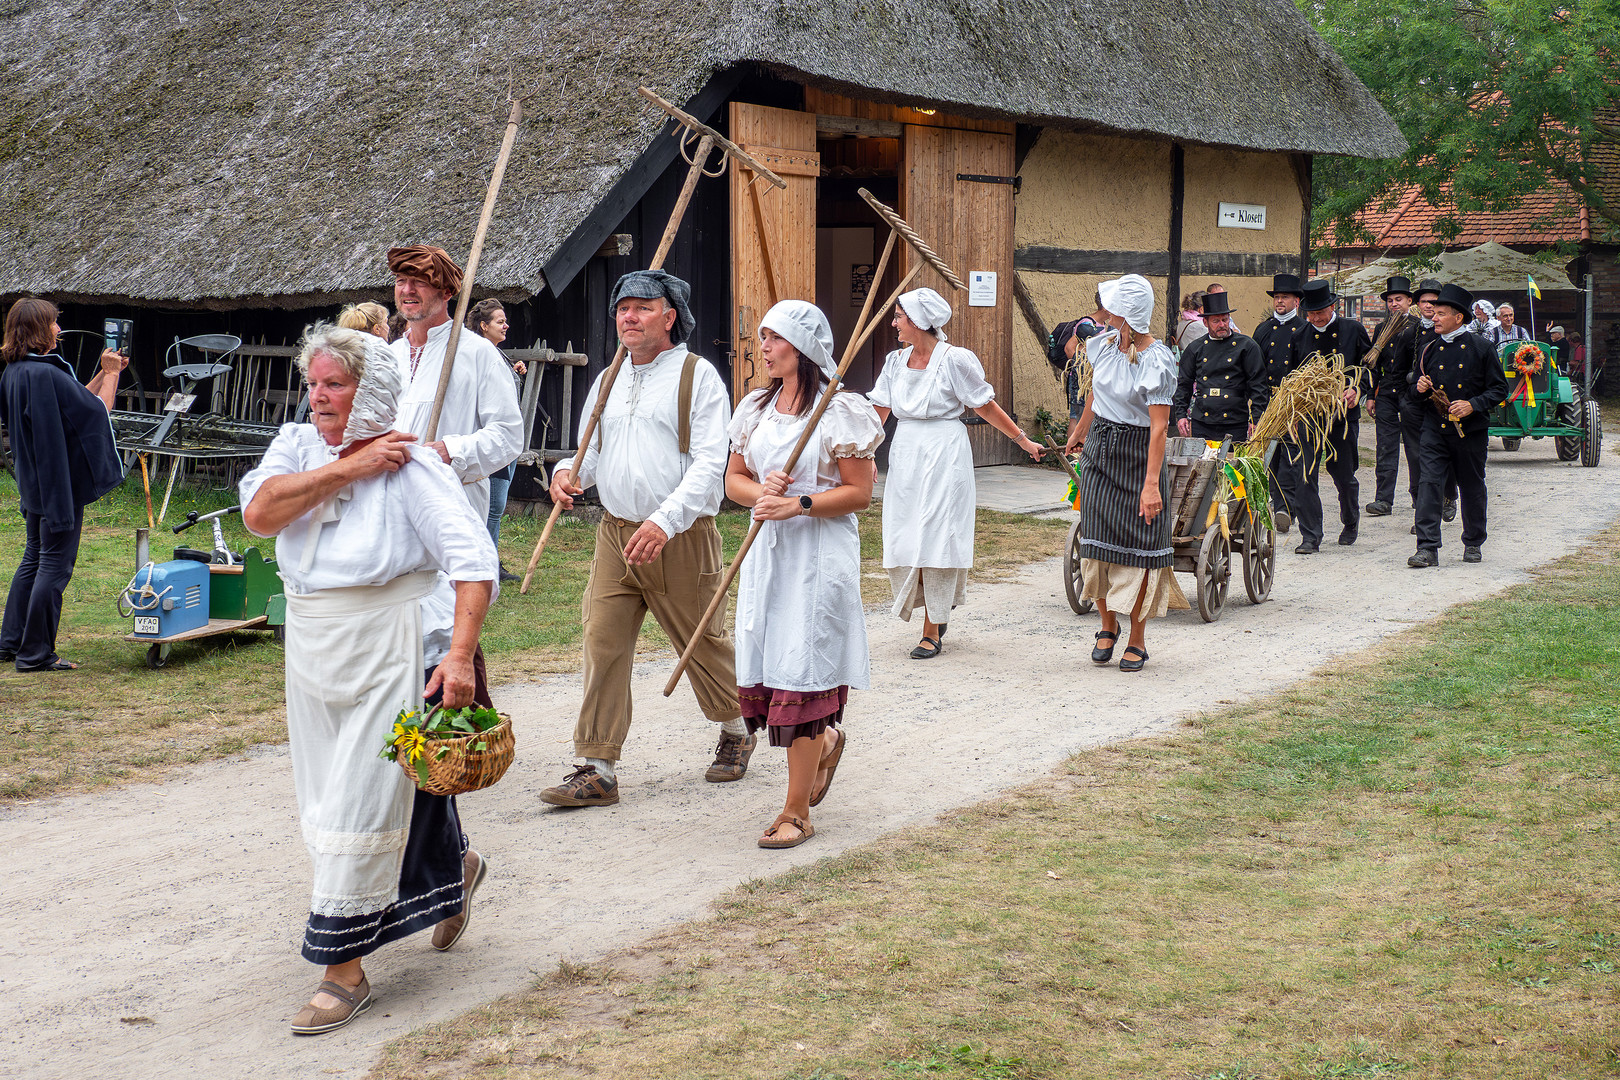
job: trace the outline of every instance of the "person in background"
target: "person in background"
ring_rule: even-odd
[[[388,319],[386,340],[391,344],[399,340],[405,332],[407,325],[407,318],[401,313],[397,312]]]
[[[21,514],[25,523],[25,546],[7,595],[0,631],[0,662],[11,661],[19,672],[67,671],[79,666],[55,653],[63,596],[75,568],[85,507],[122,483],[123,471],[109,417],[127,357],[111,349],[101,352],[99,369],[86,386],[79,384],[68,361],[54,352],[60,332],[56,305],[40,298],[22,298],[12,306],[5,317],[0,356],[5,366],[0,376],[0,422],[9,434]]]
[[[1587,351],[1584,345],[1583,336],[1577,332],[1572,332],[1566,336],[1570,347],[1570,376],[1576,384],[1585,387],[1585,374],[1587,359]],[[1596,380],[1594,371],[1594,386]]]
[[[1200,291],[1193,291],[1182,298],[1180,311],[1172,342],[1178,350],[1184,350],[1193,344],[1207,332],[1202,313],[1206,293]]]
[[[1365,513],[1375,518],[1392,514],[1403,439],[1400,399],[1407,388],[1403,375],[1396,377],[1395,372],[1411,362],[1406,358],[1418,329],[1418,319],[1412,316],[1388,342],[1378,358],[1373,376],[1373,395],[1366,404],[1376,426],[1375,475],[1375,500],[1365,506]],[[1414,300],[1410,279],[1403,276],[1387,278],[1386,289],[1381,295],[1389,314],[1369,335],[1376,342],[1387,323],[1408,315]],[[1417,492],[1415,474],[1408,465],[1409,492],[1414,506]]]
[[[386,307],[379,303],[371,301],[347,305],[341,310],[337,319],[337,325],[342,328],[358,330],[376,335],[386,343],[391,340],[389,328],[390,316]]]
[[[1483,299],[1474,301],[1471,311],[1473,318],[1465,327],[1471,332],[1479,335],[1488,339],[1494,330],[1500,325],[1496,317],[1496,308],[1490,301]]]
[[[1298,313],[1304,291],[1299,278],[1291,274],[1276,274],[1267,295],[1272,297],[1273,313],[1258,324],[1254,338],[1265,362],[1264,373],[1269,392],[1275,392],[1282,380],[1296,368],[1303,358],[1296,352],[1295,345],[1305,322]],[[1298,451],[1285,445],[1273,457],[1272,470],[1275,481],[1271,487],[1270,499],[1277,532],[1289,533],[1299,501],[1299,490],[1303,485],[1303,460]]]
[[[503,305],[493,298],[487,298],[470,307],[467,317],[467,327],[499,348],[508,336],[509,323]],[[498,549],[501,524],[515,468],[514,463],[508,463],[505,467],[490,476],[490,505],[488,519],[489,532]],[[526,374],[527,368],[525,363],[503,355],[513,373],[514,383],[521,401],[521,377]],[[499,572],[501,581],[520,581],[521,577],[510,572],[501,564]]]
[[[1264,374],[1264,357],[1254,340],[1232,330],[1227,293],[1212,293],[1206,298],[1204,316],[1209,332],[1195,344],[1182,352],[1173,413],[1178,435],[1218,442],[1229,438],[1233,444],[1246,442],[1269,401],[1271,391]]]
[[[1531,334],[1523,327],[1515,325],[1515,312],[1511,304],[1504,303],[1497,308],[1496,314],[1498,324],[1486,338],[1492,345],[1499,346],[1505,342],[1514,340],[1525,341],[1531,340]]]
[[[1100,298],[1094,295],[1094,312],[1078,319],[1060,324],[1048,338],[1048,360],[1054,367],[1062,372],[1069,415],[1065,449],[1065,454],[1073,454],[1077,445],[1075,434],[1084,406],[1084,400],[1079,391],[1078,361],[1082,356],[1086,340],[1103,331]]]
[[[1567,374],[1570,350],[1565,334],[1565,327],[1548,323],[1548,340],[1553,349],[1555,365],[1559,371]]]

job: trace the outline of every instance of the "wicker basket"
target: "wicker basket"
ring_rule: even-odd
[[[502,714],[500,723],[482,732],[447,738],[431,738],[422,760],[428,774],[427,782],[422,781],[415,767],[404,754],[399,754],[398,763],[412,783],[422,791],[437,795],[459,795],[485,788],[499,781],[514,759],[515,739],[510,717]],[[480,741],[486,746],[483,750],[472,749]]]

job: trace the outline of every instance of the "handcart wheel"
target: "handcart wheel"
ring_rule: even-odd
[[[1274,579],[1275,553],[1276,548],[1274,531],[1262,522],[1251,521],[1242,549],[1242,567],[1245,590],[1251,602],[1257,605],[1263,603],[1269,596]]]
[[[172,646],[167,643],[155,643],[149,646],[146,655],[146,663],[148,667],[155,670],[163,668],[167,664],[171,651]]]
[[[1595,398],[1584,401],[1584,424],[1585,434],[1581,449],[1581,463],[1583,467],[1595,467],[1599,464],[1602,442],[1602,420],[1600,404]]]
[[[1581,429],[1584,425],[1584,411],[1581,401],[1581,390],[1575,386],[1572,399],[1562,403],[1558,406],[1556,418],[1559,425]],[[1584,438],[1580,436],[1556,436],[1554,440],[1557,456],[1560,461],[1572,462],[1580,459]]]
[[[1064,557],[1064,584],[1069,605],[1076,614],[1083,615],[1090,613],[1094,608],[1094,601],[1082,597],[1081,577],[1080,536],[1081,523],[1076,521],[1071,528],[1065,548]]]
[[[1221,617],[1231,574],[1231,554],[1230,543],[1218,525],[1212,525],[1205,534],[1195,566],[1198,608],[1204,622],[1214,622]]]
[[[1502,447],[1504,451],[1516,451],[1520,449],[1522,441],[1522,437],[1502,437]]]

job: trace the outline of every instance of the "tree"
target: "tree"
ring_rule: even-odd
[[[1528,193],[1562,185],[1587,207],[1594,232],[1620,235],[1620,174],[1620,4],[1613,0],[1570,0],[1563,4],[1515,0],[1296,0],[1304,14],[1389,112],[1411,145],[1404,158],[1385,160],[1320,158],[1314,220],[1329,242],[1345,246],[1370,239],[1354,215],[1367,208],[1388,208],[1398,195],[1416,185],[1428,202],[1447,211],[1435,225],[1442,242],[1459,234],[1459,211],[1500,211],[1515,208]],[[1606,155],[1611,163],[1609,176],[1598,159]]]

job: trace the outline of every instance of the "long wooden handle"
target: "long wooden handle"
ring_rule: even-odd
[[[450,334],[447,344],[430,418],[422,442],[429,443],[435,441],[443,408],[479,262],[500,188],[513,148],[522,113],[521,100],[514,97],[499,153],[473,240]]]
[[[705,134],[698,145],[681,191],[658,247],[648,268],[661,270],[703,171],[704,165],[715,143],[711,136]],[[610,366],[601,379],[595,406],[581,431],[572,472],[575,477],[586,453],[627,353],[621,341]],[[554,526],[562,513],[562,503],[554,502],[547,522],[530,558],[519,592],[526,595],[536,567]]]
[[[829,383],[782,471],[791,474],[833,397],[838,391],[842,379],[858,351],[870,337],[885,314],[923,267],[923,262],[917,262],[884,304],[872,317],[868,318],[875,293],[870,291],[860,318],[865,321],[856,323],[862,330],[851,338],[835,377]],[[724,575],[714,596],[682,653],[664,689],[664,697],[672,694],[700,639],[703,630],[726,600],[730,587],[763,524],[762,520],[755,520],[732,563]],[[880,281],[898,234],[892,231],[873,281]]]

